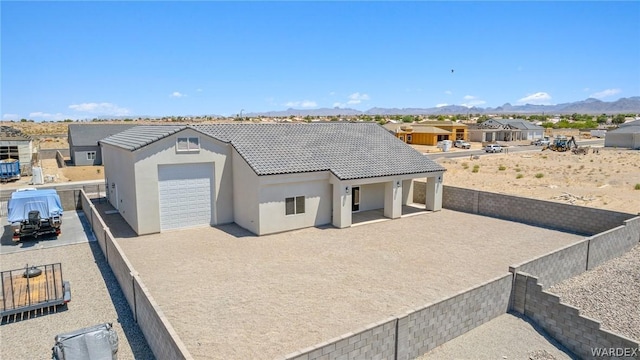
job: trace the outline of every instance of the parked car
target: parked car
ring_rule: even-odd
[[[496,144],[490,144],[485,147],[485,152],[490,153],[502,152],[502,148],[500,145]]]
[[[532,145],[541,146],[546,146],[550,145],[550,141],[548,137],[543,138],[537,139],[532,142]]]
[[[454,148],[455,147],[466,149],[470,149],[471,145],[471,144],[463,140],[455,140],[454,144]]]

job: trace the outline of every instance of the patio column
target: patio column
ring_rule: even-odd
[[[332,225],[338,228],[346,228],[352,226],[352,207],[351,186],[338,183],[333,183],[333,194]]]
[[[385,183],[384,208],[384,216],[393,219],[400,218],[402,214],[402,180],[395,180]]]
[[[440,211],[442,208],[442,196],[443,188],[442,184],[443,178],[443,173],[438,173],[434,175],[436,176],[428,177],[426,183],[425,206],[426,210],[435,211]]]

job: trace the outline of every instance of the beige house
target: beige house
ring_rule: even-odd
[[[228,124],[177,126],[139,126],[101,140],[102,153],[109,201],[139,235],[181,228],[206,225],[217,225],[234,222],[254,233],[260,235],[329,224],[339,228],[351,227],[353,212],[382,209],[385,217],[394,219],[402,216],[402,206],[412,202],[412,179],[427,180],[426,210],[440,210],[442,202],[442,184],[444,168],[397,139],[381,126],[371,123],[294,123],[290,124]]]

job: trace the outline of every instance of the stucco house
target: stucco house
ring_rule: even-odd
[[[427,179],[426,210],[441,210],[444,168],[397,139],[380,125],[372,123],[288,123],[284,124],[212,124],[169,126],[139,126],[101,140],[108,199],[138,235],[196,226],[235,223],[258,235],[329,224],[339,228],[351,227],[353,212],[382,209],[385,216],[392,219],[401,217],[404,204],[412,203],[412,179]]]
[[[17,159],[20,163],[20,170],[23,175],[31,175],[31,162],[33,157],[33,153],[35,149],[33,145],[33,139],[19,130],[9,126],[0,126],[0,160],[13,159]]]
[[[478,142],[514,141],[528,140],[530,141],[544,137],[545,128],[523,119],[490,119],[479,124],[469,127],[468,131],[470,140]]]
[[[69,153],[72,163],[76,166],[81,166],[102,165],[101,149],[98,141],[112,135],[134,127],[136,124],[91,124],[70,124],[68,127],[68,133]]]
[[[637,120],[629,122],[620,125],[618,129],[615,130],[607,131],[605,138],[605,147],[615,147],[635,149],[640,149],[640,120]]]

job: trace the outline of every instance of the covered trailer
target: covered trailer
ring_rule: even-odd
[[[6,159],[4,160],[0,160],[0,181],[5,182],[12,180],[16,180],[20,179],[20,162],[15,159]]]
[[[60,199],[55,189],[45,189],[41,190],[29,189],[22,191],[19,190],[13,193],[8,203],[8,222],[10,223],[13,234],[13,241],[20,241],[23,237],[30,236],[36,237],[41,235],[50,234],[60,235],[63,211]]]

